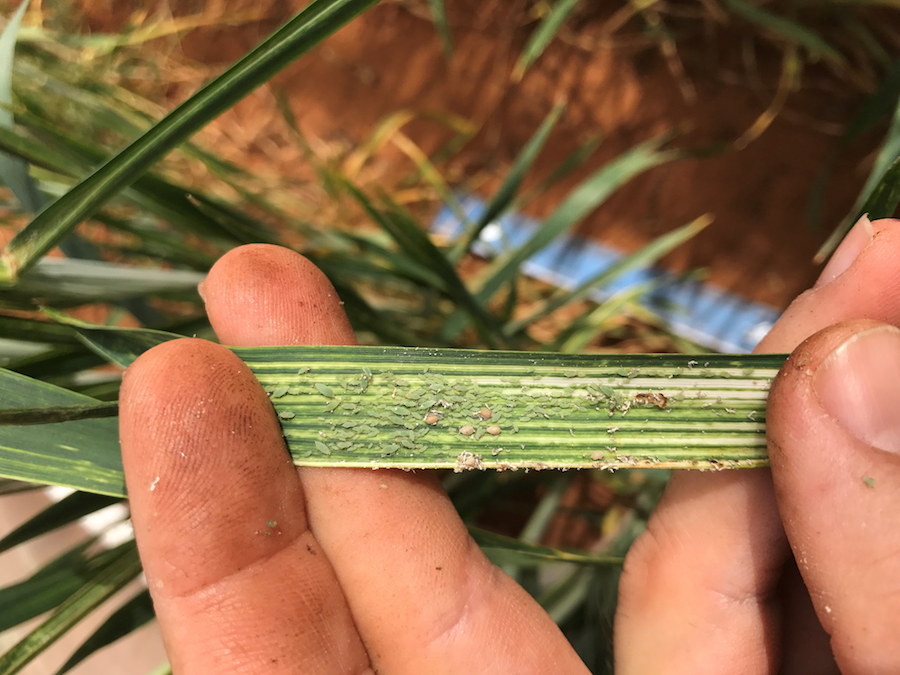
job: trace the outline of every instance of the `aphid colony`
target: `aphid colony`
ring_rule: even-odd
[[[494,457],[525,451],[525,444],[515,439],[539,442],[549,429],[559,429],[574,438],[576,427],[602,437],[619,429],[608,424],[615,411],[625,415],[633,404],[664,410],[669,399],[660,392],[621,392],[620,396],[608,383],[576,373],[546,376],[531,373],[518,377],[446,376],[423,369],[413,373],[372,372],[368,367],[352,375],[329,376],[327,384],[315,378],[318,374],[305,367],[298,372],[298,382],[267,387],[288,437],[296,433],[290,423],[302,409],[302,428],[307,437],[314,426],[315,439],[307,445],[306,457],[315,452],[330,456],[334,450],[375,452],[384,458],[399,455],[413,457],[426,449],[460,457],[466,452],[465,469],[482,462],[469,444],[493,439],[486,449]],[[496,446],[502,438],[506,445]]]

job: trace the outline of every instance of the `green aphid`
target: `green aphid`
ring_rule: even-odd
[[[325,406],[325,412],[331,412],[337,409],[340,404],[340,402],[336,400],[330,400]]]
[[[304,366],[299,369],[298,372],[299,376],[307,373],[310,372],[310,367]]]
[[[280,398],[287,394],[289,390],[289,385],[281,385],[276,388],[271,394],[271,398]]]
[[[610,386],[601,383],[598,387],[601,393],[608,398],[611,399],[615,397],[615,392]]]
[[[329,447],[322,441],[316,440],[315,445],[316,449],[321,453],[327,456],[331,456],[331,451]]]
[[[329,386],[322,383],[315,383],[315,387],[318,392],[323,396],[327,398],[334,398],[334,392]]]
[[[295,413],[294,413],[290,411],[279,411],[277,416],[281,419],[285,420],[292,419],[295,417]]]
[[[387,417],[388,421],[396,425],[401,426],[405,425],[405,421],[396,414],[388,414]]]
[[[298,387],[290,387],[288,390],[288,394],[291,395],[298,395],[301,393],[301,389]]]

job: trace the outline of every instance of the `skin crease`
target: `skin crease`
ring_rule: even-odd
[[[120,398],[121,442],[136,536],[171,662],[177,674],[279,673],[416,674],[445,673],[587,673],[561,633],[529,595],[484,559],[431,474],[345,469],[297,469],[290,464],[270,403],[245,366],[226,349],[200,340],[177,340],[150,350],[127,371]],[[900,672],[900,659],[852,629],[852,619],[866,612],[875,625],[900,626],[897,605],[880,601],[878,581],[900,576],[887,555],[900,549],[888,540],[882,554],[862,601],[847,590],[847,549],[820,524],[845,517],[844,492],[803,439],[812,437],[838,454],[850,445],[861,454],[870,450],[824,414],[805,369],[785,369],[775,385],[767,420],[776,481],[767,470],[712,474],[679,472],[625,563],[616,622],[616,673],[837,673],[817,612],[835,638],[838,661],[848,673]],[[202,289],[212,324],[224,344],[353,344],[353,335],[334,290],[318,270],[298,254],[272,246],[251,245],[230,252],[213,267]],[[895,262],[900,245],[900,223],[876,220],[872,236],[856,232],[841,251],[842,264],[829,267],[830,279],[799,297],[760,347],[768,351],[790,351],[809,335],[838,322],[862,318],[885,323],[900,322],[900,271]],[[865,328],[852,324],[825,332],[804,345],[806,364],[822,363],[841,337]],[[804,478],[814,463],[821,473],[814,502]],[[867,531],[847,526],[841,535],[857,534],[856,547],[865,547]],[[883,489],[884,513],[896,513],[896,498]],[[800,574],[791,560],[799,545]],[[789,432],[797,427],[809,431],[805,438]]]

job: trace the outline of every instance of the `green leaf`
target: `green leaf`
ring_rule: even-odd
[[[13,339],[41,343],[71,345],[78,341],[74,333],[70,328],[49,321],[42,321],[21,317],[0,315],[0,338]]]
[[[661,277],[633,285],[620,291],[586,315],[581,317],[565,329],[548,348],[549,351],[556,351],[564,353],[580,353],[602,333],[606,323],[645,295],[665,284],[667,280]]]
[[[632,254],[622,258],[608,268],[600,272],[571,291],[559,290],[544,302],[528,316],[507,325],[504,329],[505,334],[513,335],[526,329],[536,321],[545,317],[569,303],[586,298],[597,288],[601,288],[631,270],[650,265],[696,235],[712,222],[710,215],[706,215],[661,236]]]
[[[159,344],[175,339],[184,338],[181,334],[160,330],[140,328],[140,329],[111,326],[100,326],[81,321],[63,313],[45,309],[46,313],[57,321],[74,328],[78,339],[96,354],[124,368],[130,366],[142,353]]]
[[[105,563],[108,558],[108,553],[103,553],[93,556],[86,555],[86,550],[93,544],[92,540],[80,543],[46,564],[26,580],[0,588],[0,632],[7,630],[55,608],[82,587],[89,575],[99,566]]]
[[[871,219],[888,218],[893,217],[900,202],[900,156],[890,164],[881,180],[872,192],[862,210],[869,215]]]
[[[0,541],[0,553],[8,550],[18,545],[51,531],[69,524],[89,514],[119,502],[120,498],[81,492],[76,492],[51,505],[4,537]]]
[[[429,0],[429,4],[434,25],[442,44],[445,56],[448,60],[452,58],[454,49],[452,35],[448,22],[444,0]]]
[[[493,533],[476,527],[469,527],[469,532],[488,557],[495,563],[513,563],[519,566],[531,565],[536,566],[551,562],[562,562],[596,566],[620,566],[624,559],[619,556],[598,555],[575,549],[552,548]]]
[[[73,654],[57,672],[56,675],[61,675],[97,651],[136,630],[155,618],[153,603],[148,590],[144,590],[129,600],[111,615]]]
[[[865,206],[874,193],[887,179],[887,173],[889,169],[900,155],[900,101],[896,102],[890,126],[886,134],[871,171],[851,211],[832,232],[826,241],[817,252],[814,261],[818,263],[822,262],[835,250],[846,234],[865,212]]]
[[[375,4],[375,0],[316,0],[264,42],[178,107],[152,128],[43,211],[10,242],[3,254],[3,266],[0,270],[0,280],[13,281],[70,232],[74,227],[94,213],[113,196],[132,183],[155,162],[206,124],[371,5]]]
[[[39,483],[66,486],[85,491],[121,497],[126,493],[119,446],[117,418],[65,422],[36,426],[0,426],[0,476]],[[86,404],[96,404],[97,400],[0,368],[0,408],[22,407],[29,408]]]
[[[99,402],[95,403],[49,407],[0,409],[0,425],[16,425],[20,426],[55,423],[109,417],[114,417],[118,415],[118,403]]]
[[[370,217],[390,235],[410,258],[434,270],[446,286],[447,294],[470,315],[475,326],[484,340],[491,346],[495,343],[493,335],[494,321],[470,293],[450,262],[431,241],[426,233],[410,218],[395,205],[389,203],[389,209],[383,212],[376,209],[366,195],[349,181],[343,181],[344,187]]]
[[[846,60],[842,54],[812,29],[795,21],[790,20],[742,0],[723,0],[723,4],[735,14],[751,22],[781,38],[804,47],[812,59],[825,59],[842,66],[846,64]]]
[[[597,208],[620,187],[636,176],[652,168],[681,157],[681,153],[677,150],[659,151],[660,146],[670,138],[668,133],[641,144],[621,155],[584,180],[542,224],[540,228],[530,239],[517,249],[499,258],[489,268],[488,277],[475,296],[482,302],[487,301],[500,286],[515,277],[522,263],[563,234],[571,230],[585,217]]]
[[[513,202],[513,209],[522,210],[535,199],[543,194],[550,188],[583,165],[586,160],[592,156],[602,141],[601,135],[595,135],[579,145],[552,169],[550,173],[535,186],[527,190]]]
[[[135,544],[131,541],[121,546],[109,560],[90,575],[83,586],[56,608],[49,618],[4,654],[0,658],[0,671],[6,675],[17,673],[81,620],[117,592],[123,588],[141,573],[141,565]]]
[[[509,208],[525,177],[539,154],[565,109],[563,103],[554,107],[544,120],[541,125],[516,158],[504,181],[471,231],[467,232],[454,246],[449,258],[457,260],[465,254],[487,225],[494,221]]]
[[[88,303],[119,300],[127,297],[183,293],[195,293],[197,285],[205,278],[205,274],[188,270],[141,268],[98,261],[53,258],[42,260],[24,273],[11,293],[31,298],[42,298],[46,301],[76,301],[80,303]]]
[[[559,0],[554,4],[552,9],[532,34],[517,62],[513,72],[513,77],[520,80],[525,72],[544,51],[569,16],[579,4],[580,0]]]
[[[482,305],[486,304],[503,285],[512,281],[518,275],[521,265],[533,255],[579,224],[581,220],[597,208],[620,187],[639,174],[666,162],[681,158],[685,155],[679,150],[660,150],[661,146],[671,138],[670,134],[662,134],[627,151],[595,172],[579,184],[541,225],[527,241],[517,248],[501,255],[481,273],[476,281],[480,286],[474,297]],[[447,320],[442,336],[449,341],[463,329],[457,312]]]
[[[20,5],[7,24],[0,37],[0,127],[10,130],[15,126],[12,111],[12,83],[14,54],[17,34],[23,17],[29,4],[29,0],[25,0]],[[0,180],[8,186],[19,200],[24,211],[35,212],[43,206],[45,200],[29,173],[28,165],[20,158],[8,153],[0,153]]]
[[[810,192],[807,207],[807,220],[812,224],[818,226],[821,220],[821,212],[826,192],[836,159],[852,142],[871,130],[897,108],[898,98],[900,98],[900,60],[896,60],[891,66],[887,73],[880,82],[877,90],[867,97],[848,124],[819,174]]]

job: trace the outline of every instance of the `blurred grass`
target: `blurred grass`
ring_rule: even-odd
[[[565,110],[562,104],[550,111],[489,196],[487,213],[450,242],[428,236],[426,223],[442,203],[461,212],[457,194],[481,188],[493,177],[484,172],[459,173],[451,159],[479,130],[478,124],[438,111],[398,110],[388,115],[361,140],[351,143],[304,136],[285,93],[274,86],[257,95],[272,98],[280,114],[272,123],[304,162],[290,176],[240,160],[259,135],[244,133],[242,150],[227,149],[227,119],[178,144],[171,138],[153,151],[161,160],[119,177],[118,190],[108,189],[87,223],[63,199],[32,228],[45,239],[23,259],[17,246],[5,249],[4,262],[24,260],[32,267],[19,278],[11,273],[0,296],[0,339],[0,354],[13,380],[73,401],[115,400],[119,377],[64,324],[48,322],[42,307],[113,325],[152,325],[185,335],[211,335],[194,283],[224,251],[248,242],[282,243],[304,253],[331,277],[363,342],[572,351],[614,347],[648,351],[692,349],[656,326],[635,303],[648,288],[632,288],[598,307],[584,298],[635,264],[650,264],[703,228],[705,216],[663,236],[584,287],[566,293],[523,277],[521,262],[565,232],[633,176],[684,156],[666,135],[637,145],[581,181],[544,222],[539,237],[493,263],[470,254],[480,232],[496,217],[529,204],[587,161],[600,144],[599,136],[586,140],[559,165],[540,176],[538,158]],[[67,194],[97,166],[116,159],[119,149],[141,138],[172,105],[166,87],[191,88],[212,74],[177,51],[177,39],[192,28],[259,21],[265,12],[258,6],[212,15],[205,8],[188,16],[143,12],[118,34],[87,34],[45,5],[35,5],[25,20],[15,61],[0,62],[0,75],[11,75],[12,92],[0,142],[10,168],[0,174],[18,197],[7,200],[8,229],[17,231],[44,204]],[[687,98],[692,92],[690,64],[683,50],[704,35],[742,36],[777,57],[772,104],[736,144],[751,142],[782,110],[785,98],[813,69],[869,98],[836,152],[864,133],[877,133],[892,119],[861,202],[889,214],[897,205],[897,34],[881,18],[891,5],[846,2],[754,4],[741,0],[673,4],[642,0],[602,13],[591,2],[528,2],[518,18],[525,35],[512,75],[519,78],[558,42],[587,51],[611,45],[636,52],[657,49]],[[468,473],[442,477],[451,498],[485,550],[545,606],[595,673],[611,673],[610,636],[618,567],[573,563],[573,548],[619,560],[644,525],[665,484],[665,471],[544,475]],[[0,663],[23,665],[75,615],[100,601],[94,591],[99,573],[126,580],[134,570],[128,549],[111,554],[84,546],[0,593],[14,599],[0,605],[0,626],[12,625],[39,611],[61,606],[61,614]],[[433,21],[447,57],[452,58],[456,4],[424,0],[403,4]],[[443,128],[448,141],[435,152],[418,147],[409,127],[425,124]],[[92,246],[94,261],[64,259],[66,235],[75,226],[79,238]],[[40,535],[57,522],[52,506],[41,520],[26,525],[10,539],[16,545]],[[139,594],[120,609],[134,628],[146,622],[146,598]],[[104,625],[73,658],[80,658],[123,634]],[[387,175],[380,167],[404,157],[404,170]],[[3,482],[4,493],[31,487]],[[28,606],[27,597],[41,598],[45,605]],[[244,84],[227,101],[248,93]],[[485,534],[481,526],[514,540]]]

